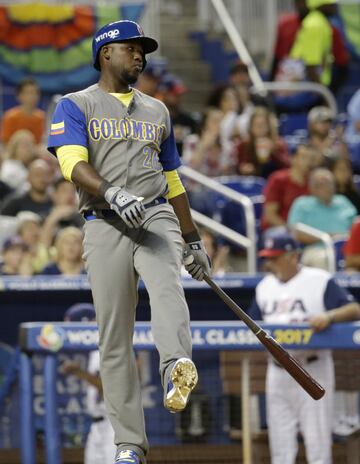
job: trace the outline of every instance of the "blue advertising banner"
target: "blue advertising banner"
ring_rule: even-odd
[[[86,351],[97,348],[98,336],[97,328],[95,323],[44,323],[27,323],[21,324],[20,333],[20,345],[22,349],[43,352],[55,352],[70,350]],[[281,344],[290,349],[360,349],[360,322],[352,323],[334,324],[324,331],[316,333],[306,324],[280,325],[260,324],[263,328]],[[219,322],[195,322],[191,323],[192,340],[194,349],[207,350],[231,349],[254,350],[262,350],[263,346],[252,332],[241,322],[217,321]],[[150,324],[145,322],[136,322],[134,336],[134,347],[140,349],[155,348]]]

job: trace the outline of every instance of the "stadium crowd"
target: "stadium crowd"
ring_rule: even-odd
[[[278,92],[265,97],[252,93],[248,68],[243,62],[235,61],[229,70],[229,81],[213,87],[201,112],[193,114],[185,110],[182,98],[189,90],[179,77],[169,72],[167,60],[161,56],[149,60],[136,85],[139,90],[162,101],[170,111],[177,145],[183,164],[207,176],[240,182],[250,178],[258,179],[262,187],[260,207],[255,210],[258,249],[262,248],[267,238],[274,238],[280,233],[290,230],[303,247],[302,262],[310,267],[329,268],[325,251],[317,238],[295,230],[296,224],[301,223],[330,234],[339,249],[338,268],[347,272],[360,272],[360,126],[360,89],[355,92],[348,103],[345,115],[334,114],[322,99],[309,92],[300,93]],[[82,249],[84,219],[78,211],[78,198],[75,185],[62,177],[56,158],[47,151],[47,128],[50,114],[40,108],[41,90],[36,80],[29,76],[15,88],[18,105],[0,114],[0,276],[66,275],[71,276],[85,274]],[[279,81],[310,81],[324,84],[336,95],[343,84],[349,59],[341,34],[327,19],[332,12],[332,6],[318,0],[319,7],[310,10],[305,6],[316,1],[295,0],[295,12],[280,19],[270,78]],[[245,253],[204,228],[200,233],[212,263],[212,275],[221,276],[228,272],[244,271]],[[199,184],[184,179],[191,206],[206,215],[217,218],[213,199],[208,190]],[[307,114],[306,129],[289,134],[281,128],[284,115],[301,114]],[[346,423],[349,414],[339,405],[337,431],[345,436],[360,427],[360,420],[357,413],[351,423]],[[330,39],[334,62],[320,72],[318,59],[328,47]],[[324,31],[318,43],[318,56],[312,42],[310,57],[308,44],[314,33],[312,29]],[[263,264],[259,261],[259,270],[266,270]]]
[[[360,91],[354,94],[348,105],[347,125],[337,123],[339,117],[320,101],[308,112],[306,132],[290,144],[279,133],[279,118],[275,101],[254,96],[250,93],[250,80],[247,68],[243,63],[236,62],[231,69],[229,82],[214,88],[201,115],[187,113],[182,107],[182,97],[188,90],[177,76],[167,72],[166,60],[156,57],[147,67],[139,80],[138,88],[163,101],[171,114],[178,148],[184,164],[210,177],[237,176],[239,180],[251,175],[264,180],[263,203],[257,213],[259,225],[257,229],[259,242],[282,229],[301,222],[343,239],[351,233],[353,242],[358,228],[352,225],[360,209],[360,194],[355,181],[357,172],[351,153],[358,150],[360,134]],[[17,92],[18,106],[7,110],[1,118],[1,137],[0,200],[2,256],[0,272],[5,275],[63,274],[72,275],[84,272],[81,262],[81,228],[84,220],[77,211],[77,193],[74,185],[62,178],[56,159],[46,151],[46,113],[39,109],[40,90],[35,79],[27,78],[18,85]],[[188,181],[187,188],[192,207],[210,216],[214,214],[208,190],[199,185]],[[239,252],[222,243],[207,230],[203,233],[222,257],[221,271],[241,269],[233,255]],[[298,234],[297,238],[306,248],[305,261],[315,266],[326,267],[324,255],[313,237]],[[346,269],[359,270],[354,248],[348,244],[344,249]]]

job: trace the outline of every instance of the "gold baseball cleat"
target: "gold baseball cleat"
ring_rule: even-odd
[[[198,377],[197,370],[194,363],[189,358],[180,358],[175,363],[170,373],[170,374],[167,386],[167,393],[164,400],[164,405],[170,412],[175,413],[184,410],[188,402],[190,394],[195,387],[198,381]]]

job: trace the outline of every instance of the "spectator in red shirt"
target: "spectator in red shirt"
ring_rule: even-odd
[[[308,186],[308,175],[310,171],[312,163],[313,149],[309,146],[305,144],[299,144],[291,160],[291,167],[288,169],[284,169],[274,172],[269,178],[264,190],[265,201],[263,211],[261,226],[263,231],[271,232],[271,228],[274,231],[281,227],[286,227],[288,212],[294,200],[298,197],[309,193]]]
[[[277,27],[277,33],[274,51],[274,58],[271,71],[271,80],[274,80],[277,73],[279,65],[283,59],[287,57],[294,43],[297,33],[301,26],[301,22],[305,18],[309,11],[307,7],[306,0],[294,0],[295,12],[285,14],[280,17]],[[335,68],[333,73],[332,82],[330,86],[331,90],[335,93],[338,89],[346,77],[349,57],[344,40],[340,31],[335,25],[331,24],[333,36],[332,51],[334,59],[334,64]]]
[[[278,169],[286,168],[290,165],[287,144],[278,136],[276,116],[267,109],[263,107],[257,107],[252,114],[250,119],[247,139],[241,140],[235,148],[235,156],[237,159],[237,172],[241,175],[253,175],[267,178],[272,172]]]
[[[27,78],[20,83],[17,89],[16,94],[19,105],[6,111],[1,122],[1,136],[3,144],[7,144],[12,135],[17,131],[23,129],[27,129],[34,135],[35,141],[38,145],[41,142],[45,128],[45,123],[46,117],[45,112],[37,107],[40,99],[40,90],[36,81],[32,78]]]
[[[345,258],[345,270],[349,271],[353,271],[357,272],[360,271],[360,218],[358,218],[353,224],[351,228],[349,237],[344,246],[343,251]]]
[[[274,59],[271,72],[271,79],[274,80],[280,62],[289,55],[290,51],[295,40],[296,35],[301,25],[302,19],[307,15],[309,10],[306,5],[306,0],[294,0],[294,7],[296,11],[280,16],[277,27],[276,40],[274,50]]]

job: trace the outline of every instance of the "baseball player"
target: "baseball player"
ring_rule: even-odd
[[[154,39],[146,37],[138,24],[130,21],[117,21],[101,28],[93,38],[93,64],[101,73],[99,82],[84,90],[66,95],[58,103],[53,116],[49,139],[49,150],[57,156],[64,177],[75,183],[79,191],[80,209],[86,221],[84,228],[84,258],[91,286],[99,331],[100,369],[107,412],[115,432],[115,442],[117,446],[116,462],[124,464],[145,464],[148,444],[145,432],[139,382],[132,345],[135,311],[138,298],[137,286],[139,277],[143,280],[149,294],[152,316],[152,332],[160,357],[160,372],[164,390],[164,406],[172,412],[183,411],[197,382],[197,370],[191,359],[191,342],[188,310],[180,278],[183,253],[187,258],[186,268],[194,278],[201,280],[206,272],[210,272],[210,263],[198,232],[191,217],[186,192],[177,173],[180,164],[169,114],[163,103],[131,87],[146,65],[145,55],[156,50],[158,45]]]
[[[95,350],[90,353],[89,358],[88,369],[84,371],[77,362],[68,360],[60,367],[65,374],[72,374],[88,383],[86,399],[87,411],[92,416],[92,422],[89,433],[87,437],[84,453],[84,464],[113,464],[116,449],[114,445],[114,433],[110,422],[106,414],[102,391],[102,384],[99,372],[100,368],[100,360],[99,351]],[[92,304],[84,303],[80,303],[72,306],[66,311],[64,320],[74,322],[87,322],[95,320],[95,310]]]
[[[328,272],[320,269],[299,266],[299,245],[291,236],[286,233],[266,240],[264,248],[258,254],[267,260],[267,265],[271,272],[257,285],[255,298],[248,312],[255,319],[275,324],[286,324],[308,322],[315,331],[325,330],[332,323],[360,319],[360,307],[344,289],[338,286]],[[330,350],[295,350],[291,353],[326,390],[326,394],[320,401],[314,401],[292,378],[283,368],[272,359],[269,358],[266,381],[267,416],[272,464],[294,464],[298,450],[297,435],[301,431],[305,445],[308,464],[332,464],[332,418],[334,383],[334,366]]]

